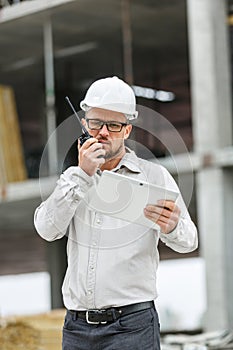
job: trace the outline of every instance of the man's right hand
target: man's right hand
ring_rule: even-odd
[[[98,143],[98,140],[95,138],[91,138],[84,142],[85,143],[81,146],[80,147],[80,142],[78,140],[79,161],[79,165],[83,171],[85,171],[89,176],[93,176],[96,172],[99,167],[105,163],[105,151],[103,148],[101,143]]]

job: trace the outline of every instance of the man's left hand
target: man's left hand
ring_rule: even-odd
[[[144,210],[144,216],[160,226],[162,233],[168,234],[174,230],[178,223],[180,215],[180,210],[178,206],[176,205],[174,201],[165,200],[161,200],[156,204],[158,205],[154,205],[148,204]]]

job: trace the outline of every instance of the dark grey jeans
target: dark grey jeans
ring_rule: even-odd
[[[122,317],[112,323],[94,325],[86,323],[86,321],[81,319],[75,319],[73,312],[67,311],[63,329],[63,336],[62,349],[65,350],[160,350],[160,333],[157,311],[153,308],[127,315]]]

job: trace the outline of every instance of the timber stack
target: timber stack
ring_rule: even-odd
[[[13,89],[9,86],[0,85],[0,185],[3,187],[8,183],[23,181],[27,179],[27,173],[24,158],[22,139],[20,131],[18,114],[17,113],[15,98]]]

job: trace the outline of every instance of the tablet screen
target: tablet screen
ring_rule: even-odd
[[[129,177],[113,172],[104,170],[98,184],[92,191],[88,203],[89,209],[130,222],[151,227],[155,224],[144,216],[143,210],[147,204],[156,204],[159,199],[177,201],[178,193],[174,191],[168,190],[162,187]]]

